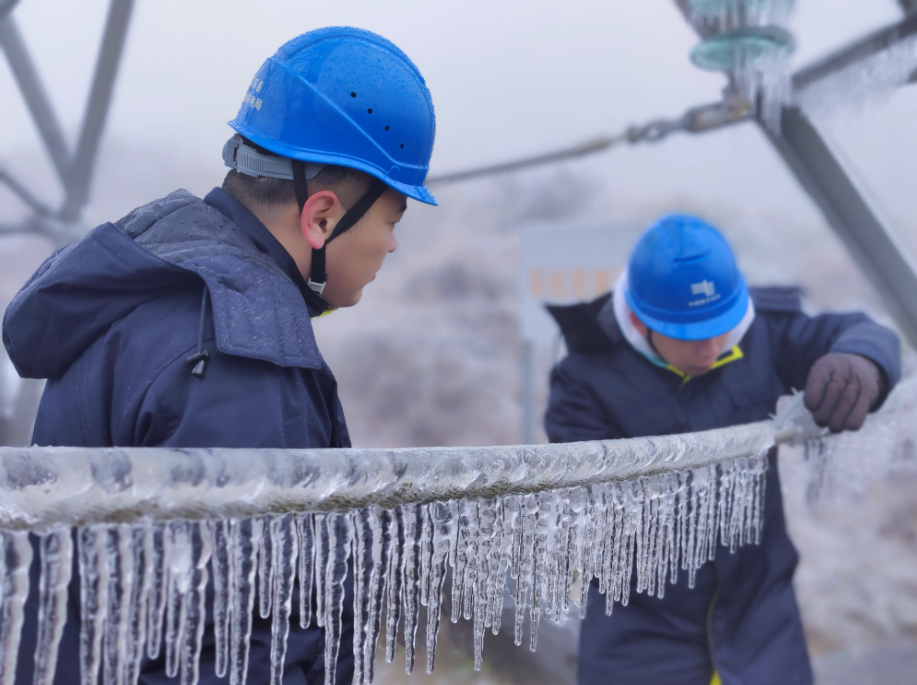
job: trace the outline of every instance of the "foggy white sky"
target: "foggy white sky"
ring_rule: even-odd
[[[295,34],[332,23],[356,25],[385,35],[405,50],[422,70],[432,91],[439,123],[432,169],[442,172],[552,149],[661,116],[678,116],[686,107],[718,99],[723,77],[698,71],[687,60],[696,37],[669,0],[468,0],[457,4],[426,0],[335,0],[331,2],[276,0],[138,0],[103,145],[123,140],[139,148],[178,148],[181,158],[213,163],[215,179],[222,175],[220,149],[230,132],[225,122],[234,116],[249,80],[264,59]],[[812,218],[813,209],[752,125],[699,138],[672,140],[656,147],[614,152],[586,163],[628,198],[665,194],[716,199],[765,208],[777,205]],[[66,130],[75,138],[108,4],[105,0],[23,0],[14,12]],[[792,27],[798,40],[797,64],[802,64],[862,33],[900,19],[901,13],[895,0],[798,0]],[[41,146],[6,64],[0,60],[0,90],[3,94],[0,160],[14,169]],[[894,183],[902,177],[900,169],[876,165]],[[895,116],[885,127],[903,126],[902,116]],[[182,185],[182,169],[175,169],[176,185]]]

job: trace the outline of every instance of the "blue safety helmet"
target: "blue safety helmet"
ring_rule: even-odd
[[[435,206],[436,200],[424,185],[435,137],[435,117],[431,96],[418,69],[404,53],[391,42],[369,31],[348,27],[330,27],[307,32],[283,45],[259,70],[250,85],[236,118],[228,123],[236,132],[276,155],[305,162],[343,166],[363,171],[411,198]]]
[[[632,311],[648,328],[668,337],[684,340],[699,340],[715,337],[734,329],[746,315],[749,297],[748,290],[728,243],[714,227],[697,218],[684,215],[670,215],[662,218],[642,235],[634,249],[629,260],[625,298]]]

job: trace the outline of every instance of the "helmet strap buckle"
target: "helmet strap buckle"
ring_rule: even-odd
[[[320,282],[315,282],[310,278],[307,282],[307,284],[312,291],[319,295],[322,295],[328,281]]]

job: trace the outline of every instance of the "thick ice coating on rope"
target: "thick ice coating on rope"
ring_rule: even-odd
[[[95,525],[82,531],[79,538],[84,604],[83,646],[86,665],[106,683],[136,682],[140,655],[155,656],[160,646],[146,634],[162,622],[167,671],[188,685],[196,683],[206,608],[203,603],[209,568],[213,576],[217,670],[244,684],[255,587],[270,592],[274,634],[272,682],[280,681],[297,571],[300,596],[308,597],[315,578],[323,626],[327,629],[326,663],[334,663],[340,650],[342,604],[348,556],[355,569],[354,646],[357,682],[370,682],[385,600],[394,577],[400,577],[401,596],[396,598],[403,616],[408,672],[413,669],[415,632],[422,604],[427,611],[427,671],[432,671],[447,568],[452,568],[452,618],[473,620],[475,669],[482,667],[485,627],[498,631],[507,571],[517,579],[517,642],[528,629],[533,651],[541,616],[560,621],[577,577],[581,586],[598,577],[610,603],[625,600],[635,550],[639,590],[661,595],[667,578],[680,563],[694,570],[712,554],[713,533],[724,544],[740,544],[757,539],[766,456],[759,455],[701,470],[701,488],[692,489],[684,476],[670,474],[527,494],[400,505],[392,511],[373,506],[347,513],[315,517],[321,544],[313,567],[311,517],[288,514],[252,519],[215,521]],[[57,531],[42,539],[42,674],[52,667],[66,614],[63,609],[72,553],[69,532]],[[4,605],[14,629],[27,586],[27,576],[6,572]],[[31,550],[16,542],[24,533],[6,533],[8,561]],[[394,521],[404,521],[403,554],[392,554]],[[597,525],[595,512],[613,512],[614,524]],[[164,554],[152,554],[147,539],[164,541]],[[723,506],[710,507],[712,487]],[[675,530],[699,531],[677,537]],[[301,548],[306,562],[298,563]]]
[[[406,452],[340,452],[332,459],[317,453],[260,453],[267,467],[247,452],[247,481],[234,470],[233,454],[181,453],[186,465],[173,480],[159,483],[158,518],[149,503],[150,453],[134,463],[131,452],[114,451],[106,461],[95,452],[69,467],[46,450],[0,450],[0,487],[3,491],[0,570],[0,685],[13,682],[33,550],[26,528],[48,519],[48,506],[66,514],[37,537],[40,569],[37,683],[50,682],[66,615],[67,586],[75,554],[82,605],[80,644],[83,683],[135,684],[142,658],[164,656],[168,673],[187,685],[197,684],[206,617],[214,617],[216,669],[235,685],[245,684],[253,612],[273,617],[272,682],[280,683],[290,620],[325,629],[326,683],[334,682],[333,666],[340,651],[347,575],[353,573],[355,683],[370,683],[385,616],[386,658],[392,660],[398,631],[405,637],[406,671],[413,670],[420,611],[426,611],[426,667],[433,670],[443,597],[451,597],[451,619],[473,621],[475,669],[482,667],[485,629],[501,630],[506,579],[515,578],[515,640],[535,650],[540,620],[563,620],[574,592],[581,608],[593,579],[606,598],[606,612],[628,602],[633,572],[637,591],[660,597],[684,568],[692,585],[695,573],[723,545],[731,549],[760,540],[768,453],[774,442],[799,434],[784,423],[768,422],[701,434],[573,445]],[[889,400],[889,411],[874,418],[890,449],[916,402]],[[226,517],[211,517],[212,508],[242,494],[254,477],[257,485],[244,500],[224,507]],[[80,480],[92,497],[62,491]],[[316,493],[308,490],[318,472],[326,477]],[[207,584],[212,583],[213,606],[206,605]],[[913,383],[898,390],[917,397]]]

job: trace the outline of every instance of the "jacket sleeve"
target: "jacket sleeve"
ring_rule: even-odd
[[[136,446],[183,447],[324,448],[331,446],[331,419],[316,374],[293,368],[282,368],[266,362],[220,354],[209,346],[210,356],[203,379],[190,374],[192,366],[183,355],[165,367],[147,389],[136,412],[131,412],[123,419],[130,424],[112,433]]]
[[[877,408],[900,378],[900,350],[898,337],[894,332],[874,322],[863,313],[843,314],[826,314],[810,317],[800,311],[782,313],[776,316],[774,326],[777,337],[777,368],[786,389],[803,389],[810,369],[817,359],[830,352],[838,352],[858,354],[874,362],[883,374],[883,394],[876,404]]]
[[[613,424],[589,386],[581,378],[578,369],[572,368],[570,356],[555,366],[551,373],[549,399],[544,422],[546,433],[551,443],[614,439],[624,437],[620,430]]]

